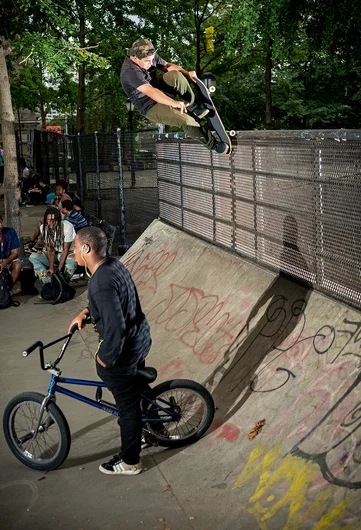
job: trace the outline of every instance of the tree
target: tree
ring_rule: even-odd
[[[13,227],[21,236],[21,228],[19,218],[19,194],[17,186],[17,166],[16,147],[14,123],[15,120],[12,105],[9,79],[7,71],[6,56],[11,53],[11,48],[9,44],[5,42],[5,39],[0,37],[0,119],[2,130],[4,153],[4,161],[5,213],[5,223]],[[8,213],[12,213],[11,217]]]
[[[226,42],[228,49],[232,47],[235,41],[239,39],[241,45],[239,51],[241,58],[245,58],[252,53],[259,53],[263,55],[264,59],[265,85],[265,124],[267,128],[272,127],[272,70],[276,61],[284,61],[288,59],[294,48],[298,38],[298,29],[302,16],[303,0],[263,0],[259,2],[255,0],[235,0],[230,9],[230,27]]]
[[[18,199],[19,194],[16,184],[17,171],[14,126],[14,118],[6,58],[15,49],[15,53],[26,58],[19,64],[41,64],[51,74],[56,74],[61,71],[70,70],[76,65],[86,61],[100,67],[109,67],[106,59],[97,55],[92,51],[85,50],[75,43],[69,42],[65,37],[71,29],[72,21],[61,6],[52,0],[37,0],[31,4],[26,0],[19,0],[15,6],[8,0],[3,0],[3,10],[0,28],[0,90],[1,120],[4,148],[5,173],[4,177],[5,191],[5,215],[7,223],[15,228],[21,235],[19,218]]]

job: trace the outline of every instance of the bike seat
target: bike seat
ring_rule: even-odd
[[[155,368],[151,367],[145,367],[145,368],[138,370],[137,375],[144,381],[149,384],[155,381],[157,377],[157,371]]]

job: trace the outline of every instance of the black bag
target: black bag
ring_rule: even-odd
[[[4,269],[0,274],[0,309],[5,309],[11,306],[18,307],[21,303],[17,301],[13,301],[10,291],[10,287],[11,283],[10,279],[10,275],[7,269]]]
[[[54,305],[58,303],[63,303],[70,300],[74,298],[76,292],[75,288],[69,285],[64,278],[61,272],[55,271],[51,276],[50,282],[45,283],[42,288],[40,294],[43,300],[50,302]]]

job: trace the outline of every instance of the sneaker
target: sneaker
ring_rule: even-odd
[[[26,208],[30,208],[36,206],[33,204],[26,204]]]
[[[99,466],[99,470],[103,473],[107,474],[124,475],[135,475],[140,474],[142,470],[142,466],[140,462],[138,464],[132,465],[127,464],[123,461],[119,455],[114,455],[112,459],[108,462],[104,463]]]
[[[215,142],[214,146],[211,148],[214,150],[219,154],[228,154],[230,150],[229,146],[226,143],[222,142]]]
[[[194,108],[190,111],[197,119],[201,119],[205,117],[209,112],[209,110],[205,108],[203,108],[197,107],[199,108]]]
[[[11,291],[11,295],[13,296],[17,295],[21,293],[21,286],[20,281],[17,281],[12,287]]]

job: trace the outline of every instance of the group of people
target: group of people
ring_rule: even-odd
[[[37,280],[35,284],[40,293],[44,284],[50,281],[52,273],[56,270],[63,272],[66,279],[70,280],[78,266],[72,254],[76,232],[81,228],[88,226],[88,221],[81,213],[80,209],[66,192],[68,183],[64,180],[59,180],[56,184],[55,194],[46,194],[41,190],[42,186],[46,181],[30,168],[26,168],[29,173],[23,175],[23,183],[27,183],[27,189],[31,198],[34,193],[34,204],[45,202],[47,206],[42,219],[40,219],[30,241],[24,248],[30,255],[29,259],[33,266]],[[18,281],[22,266],[19,259],[20,243],[18,235],[14,229],[3,226],[3,219],[1,219],[0,240],[0,273],[10,270],[12,293],[17,294],[21,289]],[[40,191],[34,187],[35,182],[40,187]]]
[[[72,199],[67,193],[67,182],[64,180],[59,180],[56,184],[56,190],[55,195],[49,202],[43,218],[39,220],[38,224],[30,241],[26,248],[27,251],[31,252],[29,259],[33,266],[36,277],[41,282],[36,284],[40,290],[42,285],[50,281],[51,274],[56,270],[63,273],[66,279],[70,280],[74,273],[77,267],[73,254],[75,236],[77,231],[81,228],[88,226],[88,221],[81,213],[79,207],[75,205]]]

